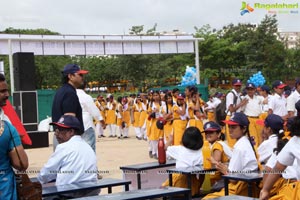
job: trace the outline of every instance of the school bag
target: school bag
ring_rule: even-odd
[[[234,99],[233,104],[236,105],[238,96],[232,91],[231,91],[227,93],[225,98],[223,99],[222,100],[220,104],[215,108],[215,120],[219,125],[223,126],[225,125],[223,121],[224,119],[225,121],[228,111],[226,113],[226,98],[229,93],[232,93],[234,95]]]

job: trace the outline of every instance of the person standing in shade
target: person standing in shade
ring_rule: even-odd
[[[70,115],[75,116],[79,120],[80,124],[80,131],[84,133],[84,128],[82,114],[82,109],[76,91],[76,89],[83,85],[84,82],[83,75],[89,72],[85,70],[81,70],[77,64],[67,64],[64,68],[62,72],[62,76],[63,84],[61,88],[57,90],[56,94],[55,94],[52,106],[52,121],[57,123],[62,115]],[[53,137],[53,147],[55,151],[57,145],[57,141],[55,137]]]

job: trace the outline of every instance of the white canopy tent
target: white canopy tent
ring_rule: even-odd
[[[32,52],[36,55],[127,55],[150,54],[166,54],[189,53],[195,53],[195,63],[197,74],[197,84],[200,84],[200,77],[198,45],[198,41],[203,39],[193,37],[192,35],[174,35],[152,36],[142,36],[120,35],[33,35],[11,34],[0,34],[0,55],[9,55],[10,80],[11,82],[11,92],[14,93],[14,76],[12,55],[16,52]]]

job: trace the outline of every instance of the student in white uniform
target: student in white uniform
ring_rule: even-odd
[[[284,122],[282,118],[280,116],[273,114],[269,114],[271,115],[268,115],[264,122],[264,126],[263,133],[266,138],[259,146],[258,149],[259,160],[261,164],[266,164],[268,160],[271,156],[273,152],[277,145],[278,137],[282,137],[284,135],[283,126]]]
[[[295,160],[297,161],[298,168],[299,170],[300,156],[300,117],[299,115],[295,117],[293,122],[290,128],[291,136],[293,136],[280,152],[277,157],[277,161],[275,166],[273,167],[272,171],[275,172],[284,172],[285,169],[286,171],[287,166],[291,166],[293,165]],[[260,199],[264,200],[269,199],[270,192],[275,182],[281,177],[281,173],[270,173],[264,183],[263,187],[260,194]],[[286,195],[290,195],[290,199],[294,199],[299,198],[300,193],[296,191],[300,188],[299,187],[294,189],[295,193],[292,192],[292,191],[288,194],[284,194]],[[298,101],[295,106],[297,110],[298,114],[300,110],[300,101]],[[300,177],[299,173],[297,173],[297,179],[299,182],[300,178]],[[285,185],[286,188],[289,185]],[[299,195],[297,196],[291,196],[293,195]]]
[[[258,164],[254,148],[249,139],[249,121],[246,115],[240,112],[238,112],[233,114],[229,120],[224,121],[229,127],[229,133],[231,137],[237,140],[233,148],[232,155],[228,166],[223,163],[215,161],[212,157],[211,161],[213,165],[214,164],[217,170],[224,174],[235,173],[233,174],[240,173],[245,173],[254,172],[258,170]],[[242,195],[247,196],[248,192],[248,187],[246,183],[242,181],[235,182],[237,181],[231,181],[228,186],[229,190],[229,195]],[[223,188],[220,192],[216,192],[208,195],[202,199],[207,199],[220,197],[225,195],[225,191]],[[256,196],[257,191],[253,191]]]
[[[297,115],[297,112],[295,108],[295,105],[298,100],[300,100],[300,78],[297,78],[295,82],[295,91],[290,95],[289,96],[287,99],[287,109],[289,117],[293,117]]]
[[[175,159],[176,161],[176,168],[180,168],[191,167],[198,165],[203,165],[203,158],[201,149],[203,145],[203,138],[198,128],[192,126],[187,128],[184,132],[182,139],[182,145],[172,146],[173,140],[173,135],[170,135],[169,139],[167,142],[165,147],[166,151],[166,155]],[[187,176],[182,174],[172,174],[173,182],[172,186],[177,187],[187,188]],[[192,195],[199,194],[202,183],[204,179],[197,179],[195,174],[192,178]],[[166,180],[163,184],[163,186],[169,186],[169,180]]]
[[[252,83],[247,83],[246,85],[246,89],[247,95],[241,98],[247,100],[247,102],[243,108],[242,107],[243,112],[248,118],[250,123],[249,126],[249,131],[252,138],[254,139],[256,148],[262,141],[261,133],[262,131],[262,127],[258,125],[257,125],[256,121],[258,120],[262,112],[262,107],[264,99],[262,96],[256,95],[256,88],[254,84]]]
[[[271,114],[275,114],[281,116],[284,120],[287,119],[288,116],[286,104],[286,99],[284,95],[283,95],[285,84],[281,81],[277,80],[273,82],[272,87],[274,91],[274,93],[273,97],[269,103],[269,109],[268,113]]]

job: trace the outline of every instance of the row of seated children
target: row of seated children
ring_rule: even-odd
[[[283,120],[277,115],[270,115],[265,119],[263,133],[267,139],[258,147],[258,154],[256,149],[252,144],[249,132],[249,121],[246,115],[242,113],[236,113],[228,120],[224,121],[229,127],[230,137],[236,139],[237,141],[232,150],[222,141],[223,137],[220,126],[214,122],[207,122],[204,126],[205,137],[211,144],[211,156],[210,160],[218,171],[215,175],[211,176],[211,181],[212,185],[222,185],[222,181],[221,174],[236,173],[245,173],[263,171],[270,171],[276,163],[275,170],[278,163],[276,164],[278,154],[288,140],[283,131]],[[203,139],[198,129],[194,127],[188,127],[184,133],[182,141],[183,146],[170,146],[171,140],[166,144],[167,155],[176,159],[176,167],[186,167],[200,165],[203,163],[201,148],[203,144]],[[285,166],[294,164],[294,166],[288,167],[283,175],[279,174],[276,178],[281,177],[277,184],[272,188],[273,184],[265,183],[267,181],[273,181],[272,176],[265,174],[262,186],[261,198],[266,199],[271,195],[278,196],[281,189],[285,187],[292,180],[300,180],[295,170],[297,162],[290,163],[290,160],[296,158],[290,155],[288,160],[284,160],[283,156],[279,157],[284,161]],[[248,190],[246,183],[241,181],[231,181],[229,184],[229,195],[240,195],[247,196]],[[174,175],[173,180],[173,186],[180,187],[187,187],[186,177],[183,175]],[[203,175],[198,180],[196,176],[192,180],[192,195],[199,194],[200,188],[203,182]],[[225,195],[224,188],[223,190],[206,195],[204,199],[216,198]],[[292,124],[291,134],[295,135],[296,131],[300,132],[300,116],[299,118],[299,128],[295,125],[297,122],[297,116]],[[253,195],[258,198],[260,189],[259,187],[254,187]],[[297,135],[291,141],[297,142]],[[265,163],[265,169],[260,165]],[[168,185],[168,180],[163,185]]]

